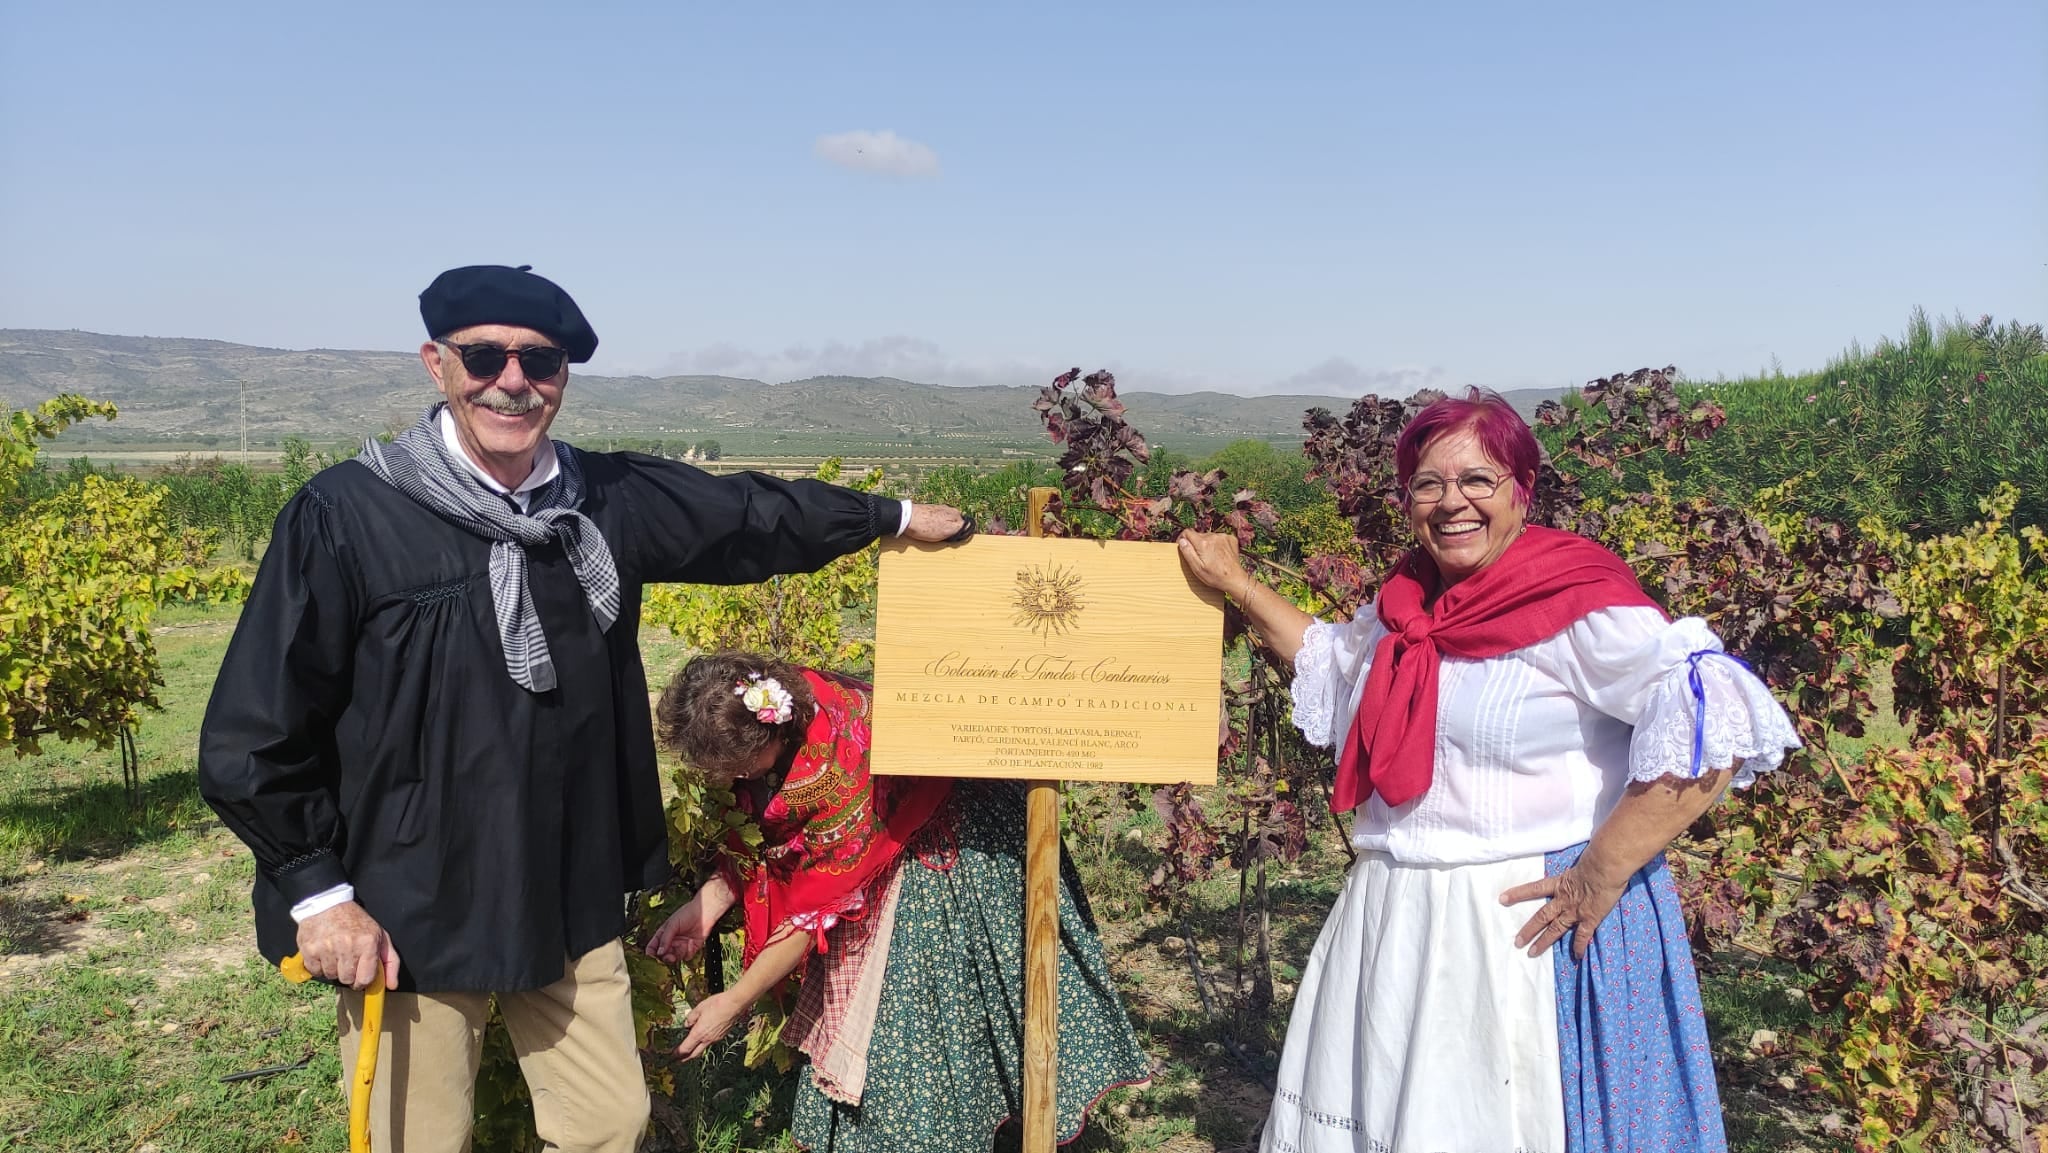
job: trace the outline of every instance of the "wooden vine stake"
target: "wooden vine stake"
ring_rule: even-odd
[[[1023,1153],[1053,1153],[1057,1143],[1056,1119],[1059,929],[1057,888],[1061,850],[1059,827],[1060,790],[1056,779],[1028,782],[1026,827],[1023,1082]],[[1027,535],[1043,537],[1045,512],[1057,489],[1033,487],[1028,494]]]

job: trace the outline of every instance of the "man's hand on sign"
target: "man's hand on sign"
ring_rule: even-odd
[[[958,509],[944,505],[915,503],[912,509],[910,522],[902,535],[910,539],[925,542],[946,542],[955,539],[968,524],[968,518]]]
[[[381,961],[386,989],[396,989],[401,959],[384,930],[360,905],[350,900],[306,919],[298,928],[298,948],[303,963],[311,976],[361,990],[374,979]]]

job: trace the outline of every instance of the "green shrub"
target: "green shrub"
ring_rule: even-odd
[[[2021,490],[2012,521],[2020,525],[2048,525],[2048,352],[2040,325],[1955,321],[1933,324],[1917,312],[1900,342],[1884,341],[1871,351],[1853,348],[1822,372],[1793,376],[1776,375],[1686,389],[1693,398],[1712,399],[1724,408],[1728,422],[1681,462],[1660,462],[1683,492],[1715,493],[1731,503],[1744,503],[1761,488],[1804,476],[1799,495],[1805,512],[1848,525],[1872,516],[1917,538],[1963,531],[1978,518],[1980,499],[2006,482]]]

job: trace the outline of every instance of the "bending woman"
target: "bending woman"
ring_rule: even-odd
[[[1722,1150],[1726,1146],[1698,985],[1664,848],[1730,785],[1745,786],[1799,745],[1786,713],[1698,619],[1668,620],[1617,556],[1584,537],[1525,523],[1540,454],[1529,427],[1500,396],[1478,391],[1424,408],[1397,440],[1397,475],[1417,545],[1394,569],[1370,609],[1341,625],[1314,620],[1245,573],[1232,536],[1187,534],[1178,547],[1193,575],[1238,600],[1254,628],[1295,669],[1293,719],[1309,740],[1338,750],[1333,808],[1353,813],[1358,858],[1312,952],[1294,1006],[1263,1148],[1276,1153],[1553,1153],[1613,1150]]]
[[[783,1039],[811,1059],[800,1080],[791,1129],[798,1143],[816,1150],[954,1153],[991,1149],[996,1129],[1022,1105],[1023,796],[1016,784],[868,775],[870,687],[851,679],[744,653],[719,653],[692,660],[665,689],[655,713],[660,744],[735,793],[742,815],[762,832],[758,845],[730,836],[717,875],[655,933],[647,952],[672,964],[696,955],[727,910],[739,902],[745,917],[743,971],[734,986],[692,1007],[678,1055],[693,1059],[746,1018],[756,1000],[804,970]],[[1078,1135],[1094,1102],[1111,1088],[1146,1082],[1150,1068],[1112,983],[1079,881],[1063,858],[1060,912],[1057,1127],[1062,1143]]]

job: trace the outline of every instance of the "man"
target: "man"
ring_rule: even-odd
[[[524,267],[474,266],[443,272],[419,298],[429,338],[419,355],[443,398],[410,430],[314,477],[283,511],[220,673],[201,733],[200,790],[258,860],[254,892],[259,948],[272,963],[296,951],[314,976],[339,983],[342,1062],[352,1076],[364,988],[375,978],[391,990],[372,1104],[372,1146],[384,1153],[467,1149],[482,1027],[496,993],[534,1101],[538,1129],[549,1149],[626,1153],[636,1147],[648,1113],[622,945],[625,892],[661,884],[669,873],[646,684],[637,646],[641,586],[651,582],[741,583],[818,567],[887,534],[937,542],[970,532],[958,511],[748,473],[714,478],[689,466],[638,455],[583,453],[546,437],[565,396],[569,364],[589,361],[598,339],[568,294]]]

